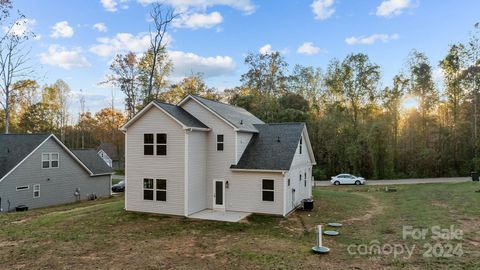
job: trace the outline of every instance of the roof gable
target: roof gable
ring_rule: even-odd
[[[264,122],[243,108],[220,102],[211,100],[201,97],[194,95],[187,95],[177,106],[181,106],[185,104],[190,99],[195,101],[203,106],[234,128],[236,131],[240,131],[251,132],[257,133],[258,131],[255,126],[255,124],[264,124]]]
[[[111,174],[111,172],[107,173],[94,173],[53,134],[0,134],[0,182],[4,180],[7,176],[19,166],[48,140],[52,139],[83,168],[87,171],[90,176],[93,176],[105,174]],[[101,159],[100,159],[103,164],[105,162]]]
[[[98,148],[97,149],[99,152],[101,149],[104,153],[108,155],[108,157],[112,159],[113,160],[117,160],[119,159],[118,156],[116,149],[116,148],[113,143],[102,142]]]
[[[78,149],[76,150],[72,150],[72,153],[84,164],[88,167],[91,172],[95,175],[111,174],[112,170],[99,155],[98,155],[96,150],[92,149]]]
[[[267,170],[278,170],[287,171],[290,169],[300,138],[305,127],[305,123],[279,123],[277,124],[255,124],[256,128],[259,132],[253,136],[250,142],[239,161],[236,165],[231,166],[232,169]]]
[[[128,127],[139,119],[154,106],[170,117],[185,129],[192,129],[204,131],[208,131],[209,127],[204,124],[199,120],[185,110],[179,106],[158,101],[152,101],[139,112],[131,119],[120,128],[120,130],[126,131]]]
[[[25,159],[36,149],[51,136],[48,134],[0,134],[0,180],[17,166]]]

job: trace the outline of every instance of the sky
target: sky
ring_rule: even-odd
[[[208,85],[221,91],[226,88],[240,85],[240,77],[247,69],[243,62],[247,53],[267,53],[271,51],[280,51],[292,69],[295,64],[319,67],[325,70],[330,60],[334,58],[342,59],[350,53],[367,53],[373,62],[382,67],[382,85],[389,86],[394,75],[400,72],[410,51],[416,49],[426,53],[435,67],[445,55],[450,44],[466,41],[475,23],[480,21],[480,1],[474,0],[261,0],[160,0],[163,4],[173,7],[182,14],[171,26],[168,32],[168,52],[175,68],[169,78],[173,82],[193,73],[202,72]],[[113,93],[116,108],[123,109],[123,97],[120,90],[100,84],[108,73],[108,67],[114,55],[131,51],[141,53],[148,49],[149,10],[152,0],[13,0],[14,6],[27,16],[26,27],[35,33],[36,37],[28,42],[34,71],[33,76],[42,84],[52,83],[59,79],[65,80],[71,86],[70,115],[77,115],[80,109],[79,97],[81,92],[85,95],[86,108],[93,112],[110,105]],[[441,72],[436,68],[433,75],[441,81]]]

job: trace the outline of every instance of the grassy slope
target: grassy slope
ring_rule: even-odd
[[[30,267],[37,268],[177,268],[181,269],[202,268],[232,268],[236,269],[267,268],[319,268],[341,269],[356,267],[368,269],[377,268],[476,268],[475,262],[480,261],[479,249],[480,231],[480,193],[474,193],[472,189],[480,187],[472,183],[455,184],[432,184],[399,186],[397,193],[384,193],[381,187],[336,187],[315,189],[316,204],[313,212],[296,212],[287,219],[260,215],[251,216],[247,222],[233,224],[220,222],[194,220],[178,217],[124,212],[122,198],[117,198],[36,210],[25,213],[13,213],[0,216],[0,268]],[[467,231],[463,242],[464,250],[469,252],[461,257],[445,259],[424,258],[419,250],[411,259],[395,259],[391,256],[377,257],[353,256],[348,254],[347,247],[350,243],[367,244],[374,239],[384,243],[397,243],[422,245],[425,241],[402,240],[402,225],[426,228],[435,225],[447,227],[453,224]],[[314,225],[327,223],[332,221],[339,221],[345,224],[338,238],[325,238],[324,243],[332,249],[331,255],[323,256],[313,255],[309,251],[315,240]]]

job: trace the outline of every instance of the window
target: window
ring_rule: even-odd
[[[18,191],[22,190],[26,190],[30,188],[29,187],[28,185],[26,186],[17,186],[16,189]]]
[[[154,153],[154,135],[152,134],[144,134],[144,155],[153,155]]]
[[[265,201],[274,201],[274,180],[270,180],[264,179],[262,181],[262,200]]]
[[[304,185],[306,188],[307,184],[307,176],[305,171],[304,176]]]
[[[290,178],[288,178],[287,185],[288,186],[290,186]]]
[[[300,138],[299,149],[299,154],[302,154],[303,138],[303,137]]]
[[[153,200],[154,194],[154,184],[153,179],[145,178],[143,181],[143,186],[144,200]]]
[[[302,175],[300,173],[299,178],[300,183],[302,180]]]
[[[50,166],[50,155],[47,153],[48,154],[42,153],[42,168],[49,168]]]
[[[59,166],[59,154],[57,153],[52,153],[51,156],[51,167],[54,168],[58,168]]]
[[[156,134],[157,142],[156,140],[157,145],[156,147],[157,155],[167,155],[167,134],[163,133],[158,133],[160,134]]]
[[[224,135],[217,135],[217,151],[223,151],[224,149]]]
[[[156,179],[156,200],[159,201],[165,201],[167,200],[166,193],[167,188],[167,184],[165,179]]]
[[[58,168],[59,166],[59,154],[57,153],[42,153],[42,168],[46,169],[51,168]]]
[[[39,198],[40,196],[40,184],[35,184],[33,187],[33,198]]]

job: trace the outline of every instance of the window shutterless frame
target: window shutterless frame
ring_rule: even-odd
[[[224,149],[224,135],[222,134],[218,134],[217,137],[217,151],[223,151]]]
[[[165,156],[167,155],[167,134],[165,133],[157,133],[156,136],[156,155]]]
[[[148,133],[144,134],[144,155],[154,155],[154,134],[152,133]]]
[[[165,179],[156,179],[156,190],[155,194],[156,198],[155,197],[156,201],[167,201],[167,180]]]
[[[143,181],[143,199],[153,201],[154,199],[154,179],[150,178],[144,178]]]
[[[303,138],[303,137],[300,138],[299,149],[299,154],[302,154]]]
[[[41,167],[42,169],[59,168],[59,153],[53,152],[55,153],[42,153],[41,156]]]
[[[37,184],[33,185],[33,198],[39,198],[40,196],[40,184]]]
[[[274,180],[268,179],[262,179],[262,201],[267,202],[273,202],[274,200]]]

